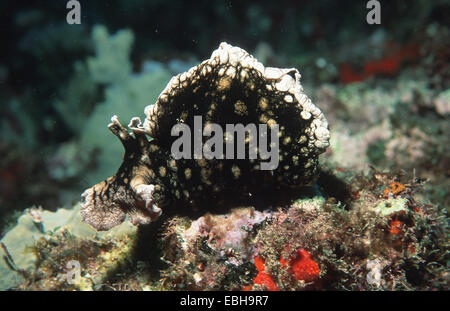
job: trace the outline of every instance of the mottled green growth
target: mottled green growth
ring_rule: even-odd
[[[391,199],[380,201],[374,208],[375,211],[383,216],[388,216],[395,213],[402,212],[407,212],[409,211],[407,207],[407,199],[405,198],[399,198],[395,199],[391,198]]]
[[[383,162],[385,159],[386,141],[384,140],[378,140],[373,143],[369,145],[366,152],[368,160],[373,164],[376,165]]]

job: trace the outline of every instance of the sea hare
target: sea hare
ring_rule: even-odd
[[[177,205],[193,209],[203,206],[214,205],[220,197],[232,195],[249,194],[273,187],[300,187],[314,183],[318,170],[318,157],[329,145],[329,134],[327,121],[322,113],[303,92],[298,70],[266,67],[241,48],[222,43],[209,58],[186,72],[172,78],[155,103],[145,108],[146,119],[142,125],[140,118],[133,118],[128,126],[132,134],[114,116],[108,127],[121,141],[125,149],[124,161],[115,175],[85,191],[82,195],[82,219],[98,230],[108,230],[124,221],[127,213],[132,224],[146,224],[158,218],[164,209]],[[182,129],[193,129],[191,141],[195,147],[190,150],[180,149],[186,157],[173,152],[173,145],[180,139],[173,130],[175,125],[183,125]],[[254,124],[258,130],[262,124],[269,129],[265,135],[258,133],[256,140],[252,131],[245,131],[244,136],[226,132],[227,125],[236,125],[235,130],[238,124],[246,126]],[[206,157],[198,147],[198,136],[202,146],[208,146],[208,140],[215,136],[221,139],[209,151],[214,151],[215,157]],[[276,151],[276,165],[269,169],[261,168],[269,162],[267,155],[263,157],[262,149]],[[239,151],[239,144],[245,147],[245,157],[238,153],[232,158],[227,147],[233,146],[232,151]],[[213,124],[223,129],[220,138],[216,132],[207,129]],[[205,127],[196,132],[199,119]],[[257,157],[250,157],[251,149],[257,153]],[[266,146],[261,145],[265,138]]]

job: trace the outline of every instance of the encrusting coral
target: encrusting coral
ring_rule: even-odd
[[[329,145],[328,123],[322,113],[304,93],[300,81],[300,75],[296,69],[266,68],[244,50],[222,43],[209,59],[183,73],[172,78],[155,103],[145,109],[146,119],[143,126],[139,118],[133,118],[129,125],[134,137],[119,122],[115,115],[109,128],[121,141],[125,149],[124,160],[116,175],[86,190],[82,196],[82,215],[84,220],[98,230],[107,230],[123,222],[128,214],[133,224],[148,223],[158,218],[164,208],[175,202],[183,202],[195,208],[212,199],[217,200],[229,193],[245,195],[256,193],[265,187],[299,187],[311,184],[315,181],[318,171],[318,157]],[[199,158],[195,151],[190,151],[187,158],[176,158],[171,151],[171,146],[175,139],[172,135],[173,126],[181,124],[195,130],[197,115],[208,124],[214,123],[225,129],[227,124],[253,125],[257,124],[279,129],[278,138],[271,133],[271,149],[275,148],[278,164],[273,170],[261,170],[263,166],[268,164],[263,157],[251,159],[229,159],[227,142],[214,143],[215,148],[223,148],[218,157],[210,159]],[[245,150],[251,151],[255,147],[250,136],[245,142]],[[231,140],[235,151],[239,142]],[[154,139],[149,141],[145,135],[150,135]],[[261,139],[259,149],[261,153]]]
[[[94,290],[115,289],[150,290],[154,289],[177,290],[401,290],[444,289],[448,288],[448,235],[446,215],[442,208],[420,200],[421,182],[407,175],[384,173],[372,170],[367,177],[344,171],[326,178],[334,181],[332,186],[321,176],[316,185],[324,192],[305,196],[290,203],[277,203],[271,210],[260,211],[252,207],[237,208],[222,214],[207,213],[196,219],[186,216],[167,217],[162,226],[144,226],[139,229],[127,222],[109,231],[99,233],[81,221],[78,205],[71,209],[60,209],[56,214],[34,208],[20,218],[18,225],[3,238],[5,262],[0,263],[3,278],[0,282],[1,289],[65,289]],[[78,283],[68,285],[66,263],[71,260],[79,260],[83,272]],[[136,251],[157,252],[153,255],[138,256]],[[151,229],[153,233],[141,236],[144,229]]]
[[[266,214],[263,220],[255,222],[260,215],[256,213],[252,222],[251,213],[233,211],[224,215],[207,216],[211,221],[200,218],[192,222],[188,217],[170,219],[164,227],[162,240],[163,260],[169,265],[162,273],[166,285],[171,289],[206,290],[220,289],[231,290],[381,290],[400,290],[445,288],[449,280],[445,262],[448,252],[445,214],[441,208],[420,201],[421,182],[404,175],[395,175],[372,170],[370,174],[365,176],[342,172],[331,186],[319,178],[318,185],[330,193],[299,199],[287,205],[280,204]],[[228,236],[222,231],[239,215],[241,229],[234,228]],[[333,188],[344,181],[345,189]],[[385,188],[391,189],[387,198]]]

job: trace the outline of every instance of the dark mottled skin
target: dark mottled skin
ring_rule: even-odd
[[[226,124],[235,124],[240,123],[244,125],[265,123],[263,118],[274,120],[280,127],[282,135],[280,139],[280,151],[281,159],[278,167],[272,174],[277,181],[286,185],[301,186],[310,183],[316,174],[318,150],[312,150],[308,146],[308,141],[299,142],[300,137],[309,126],[312,120],[303,120],[298,117],[302,111],[293,97],[293,102],[288,103],[284,100],[284,96],[290,96],[290,92],[272,91],[267,90],[266,86],[275,84],[263,78],[258,71],[245,68],[237,68],[238,76],[242,70],[248,71],[247,77],[243,83],[238,77],[231,81],[229,88],[219,89],[218,73],[223,66],[215,66],[210,73],[197,80],[185,87],[180,87],[174,90],[174,96],[168,96],[167,100],[157,102],[158,112],[152,119],[157,126],[153,126],[152,136],[161,146],[169,150],[172,143],[177,137],[170,136],[170,131],[173,125],[181,122],[187,124],[193,129],[194,116],[202,116],[204,125],[208,122],[219,124],[224,130]],[[239,101],[247,107],[245,112],[237,112],[235,104]],[[304,168],[307,159],[315,163],[308,169]],[[261,99],[267,99],[267,106],[262,109],[260,103]],[[303,153],[299,150],[305,146],[311,150],[307,153]],[[198,76],[202,69],[201,65],[196,68],[195,76]],[[292,155],[298,155],[297,163],[293,162]],[[243,176],[243,185],[248,182],[247,176]],[[291,141],[286,144],[282,143],[288,136]],[[253,165],[247,168],[251,171],[260,171],[252,169]],[[245,165],[244,161],[240,161],[240,165]],[[295,174],[299,177],[294,179]],[[215,109],[211,109],[214,104]]]
[[[301,118],[302,107],[290,92],[278,90],[276,86],[277,80],[266,79],[258,70],[243,67],[238,64],[233,66],[233,72],[238,74],[229,76],[223,73],[232,65],[226,64],[213,66],[203,61],[181,84],[179,75],[166,93],[161,95],[156,104],[153,114],[147,116],[145,131],[140,124],[129,127],[134,131],[134,137],[117,121],[109,125],[110,129],[122,142],[125,148],[124,160],[116,175],[105,181],[87,190],[83,195],[82,215],[84,220],[99,230],[106,230],[122,222],[128,212],[132,224],[147,223],[159,216],[160,210],[181,202],[185,208],[195,208],[205,202],[213,204],[222,195],[226,193],[247,195],[262,189],[282,186],[299,187],[313,183],[317,174],[318,155],[323,152],[323,148],[315,148],[313,143],[305,133],[311,126],[312,119]],[[203,126],[209,122],[219,124],[225,130],[225,124],[278,124],[280,129],[279,146],[279,166],[273,171],[259,170],[259,163],[269,160],[193,159],[174,160],[170,153],[171,146],[176,137],[172,137],[170,133],[173,125],[181,122],[194,128],[194,116],[203,116]],[[136,191],[140,185],[154,185],[154,188],[143,187],[144,191]],[[149,142],[145,134],[151,135],[153,140]],[[203,143],[210,138],[203,136]]]

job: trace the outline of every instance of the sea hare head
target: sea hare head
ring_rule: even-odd
[[[149,156],[148,152],[151,145],[143,134],[134,126],[138,124],[134,118],[130,124],[130,128],[134,131],[135,137],[132,137],[124,127],[119,122],[116,116],[114,116],[111,123],[108,127],[121,141],[125,149],[124,161],[115,175],[85,190],[82,195],[81,210],[82,220],[98,230],[108,230],[118,225],[123,222],[128,214],[131,222],[136,225],[140,223],[145,224],[157,219],[161,213],[161,209],[155,204],[153,198],[158,187],[149,183],[151,182],[151,176],[147,168],[146,162]]]
[[[186,72],[172,78],[155,103],[146,107],[145,112],[146,117],[143,127],[138,118],[133,118],[129,126],[134,137],[114,119],[110,128],[125,146],[124,162],[115,176],[85,191],[82,214],[85,221],[100,230],[105,230],[123,221],[128,212],[133,223],[147,223],[157,218],[161,212],[160,207],[165,207],[172,199],[184,201],[186,206],[193,206],[196,199],[231,188],[241,192],[250,192],[251,185],[258,187],[263,183],[293,187],[299,187],[313,183],[318,172],[318,157],[329,145],[328,123],[322,113],[303,92],[298,71],[294,68],[286,69],[266,67],[241,48],[222,43],[210,58]],[[172,127],[181,123],[192,129],[197,116],[202,116],[204,124],[216,124],[225,129],[227,124],[255,124],[278,128],[278,166],[270,171],[260,171],[262,160],[216,158],[209,160],[195,158],[174,160],[170,147],[178,137],[172,135]],[[154,138],[150,144],[147,140],[146,134]],[[246,150],[250,150],[246,139]],[[202,137],[203,144],[208,138]]]

